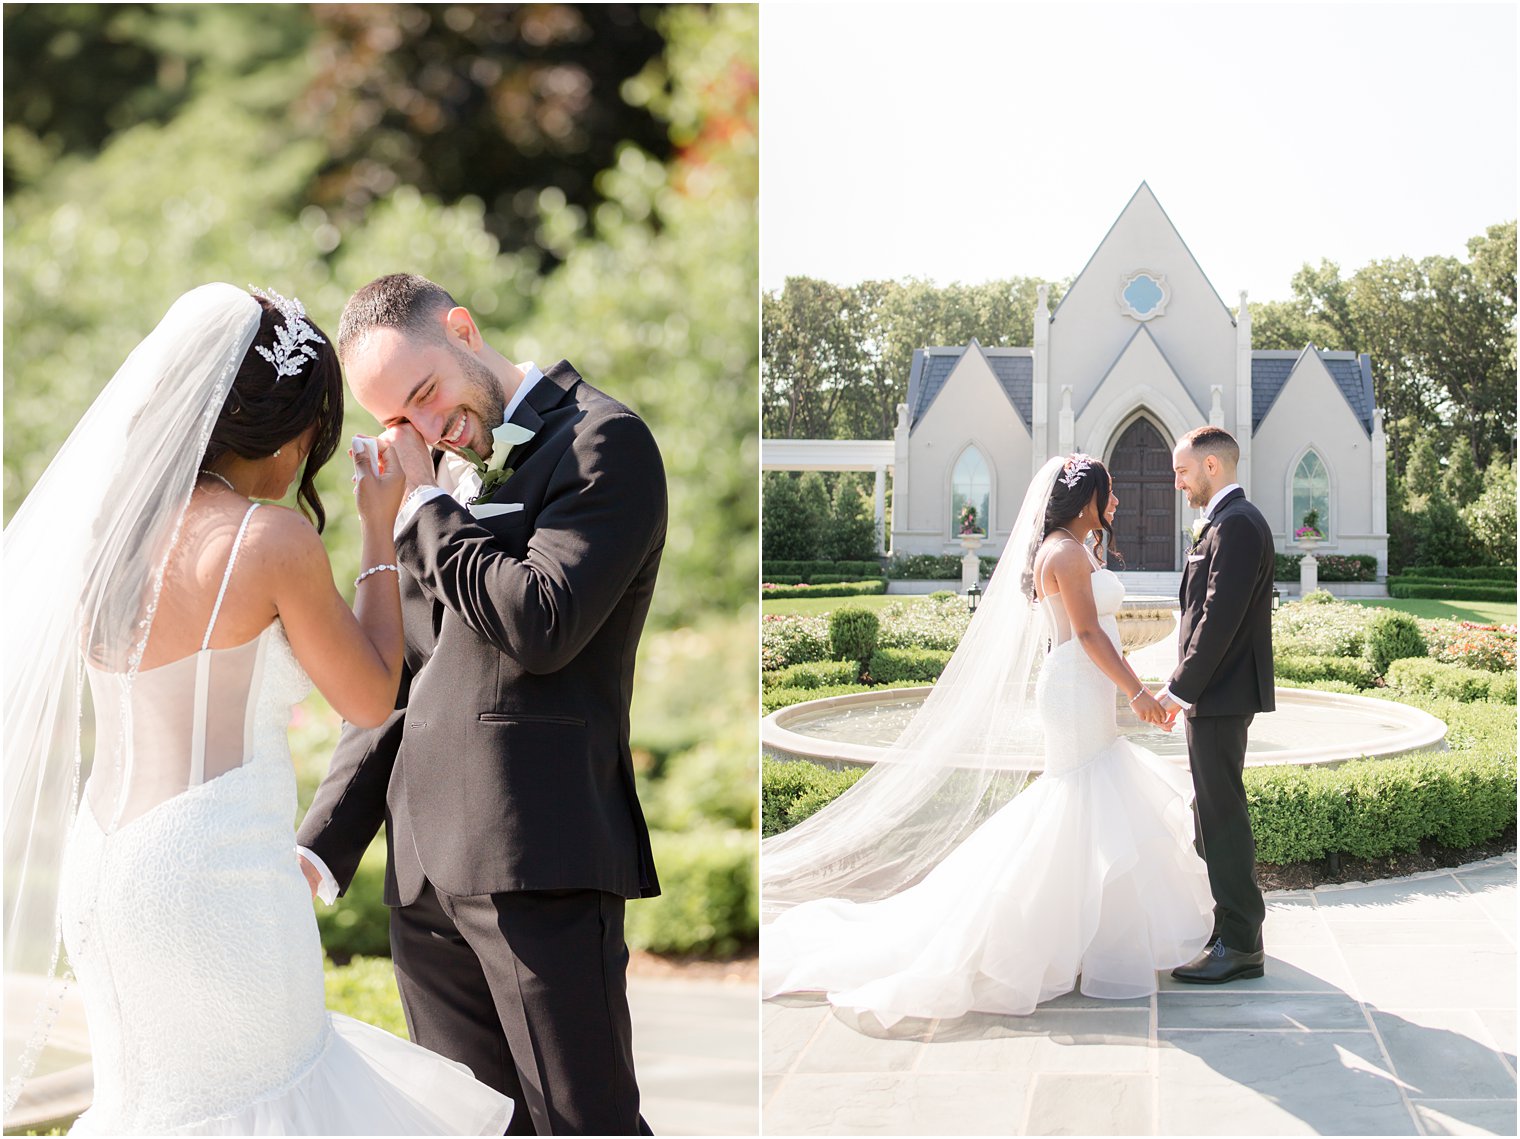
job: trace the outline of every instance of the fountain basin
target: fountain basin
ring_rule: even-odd
[[[1155,595],[1134,595],[1126,597],[1116,618],[1120,634],[1122,652],[1128,654],[1155,644],[1172,635],[1177,627],[1178,598]]]
[[[1446,724],[1419,709],[1384,700],[1311,690],[1277,688],[1277,711],[1256,715],[1249,732],[1246,766],[1331,765],[1360,757],[1388,757],[1411,751],[1445,746]],[[890,746],[931,691],[930,686],[858,693],[813,700],[778,710],[761,720],[761,749],[769,758],[810,760],[832,768],[872,765],[887,756]],[[1185,734],[1180,723],[1170,734],[1140,721],[1125,709],[1119,713],[1120,734],[1160,755],[1186,755]],[[1008,756],[1008,767],[1042,770],[1043,759],[1034,753]]]

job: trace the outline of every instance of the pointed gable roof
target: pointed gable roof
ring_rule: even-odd
[[[1321,362],[1365,431],[1371,436],[1374,404],[1374,392],[1369,355],[1345,351],[1320,350],[1311,343],[1301,350],[1252,350],[1252,431],[1258,429],[1292,374],[1308,354],[1313,353]]]
[[[974,337],[967,346],[928,347],[915,350],[910,373],[907,402],[910,410],[910,431],[917,425],[967,352],[974,350],[982,356],[1027,428],[1032,426],[1032,393],[1033,361],[1031,349],[1019,347],[984,347]]]
[[[1066,301],[1075,293],[1083,277],[1122,220],[1142,202],[1153,204],[1218,301],[1233,325],[1236,318],[1221,298],[1189,247],[1149,186],[1143,179],[1131,198],[1117,216],[1081,271],[1065,291],[1050,317],[1051,322],[1055,321]]]

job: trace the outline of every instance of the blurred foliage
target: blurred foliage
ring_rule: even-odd
[[[358,957],[342,965],[328,963],[325,970],[326,1005],[330,1009],[383,1029],[404,1039],[409,1039],[392,963],[387,957]]]
[[[736,879],[709,934],[669,935],[678,918],[649,919],[642,946],[689,953],[753,941],[754,867],[726,844],[754,847],[757,701],[754,588],[758,572],[757,31],[753,6],[566,8],[562,6],[132,6],[5,9],[7,61],[33,53],[47,66],[7,68],[4,324],[4,510],[8,519],[90,402],[180,293],[209,279],[265,285],[302,298],[315,321],[331,334],[348,294],[378,274],[406,269],[441,282],[474,312],[488,341],[513,360],[570,360],[590,382],[639,411],[661,445],[670,489],[669,537],[638,668],[631,729],[644,802],[674,859],[660,913],[683,916],[719,890],[688,862],[705,849]],[[524,154],[547,189],[533,191],[534,239],[515,246],[494,231],[501,187],[416,173],[440,144],[467,154],[495,146],[524,178]],[[386,953],[378,842],[348,898],[319,919],[334,955]],[[324,539],[345,592],[358,569],[359,539],[345,463],[333,462],[317,480],[329,517]],[[330,758],[339,722],[318,694],[299,707],[291,734],[305,807]],[[544,140],[538,150],[503,131],[500,116],[518,114],[510,97],[488,114],[485,60],[502,61],[504,84],[516,51]],[[325,89],[353,115],[341,153],[310,101]],[[335,188],[369,161],[397,175],[354,196]],[[579,140],[576,162],[606,165],[578,191],[555,147]],[[365,53],[394,33],[401,56],[364,71]],[[374,431],[374,421],[350,399],[346,430]],[[417,62],[418,104],[403,95],[408,58]],[[445,117],[433,131],[409,126],[411,114]],[[415,149],[391,155],[405,134]],[[657,123],[658,137],[628,123]],[[88,82],[98,60],[102,87]]]

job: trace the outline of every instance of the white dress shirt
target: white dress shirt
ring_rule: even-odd
[[[465,460],[446,452],[438,472],[439,483],[416,488],[408,497],[399,509],[393,532],[398,537],[424,503],[441,494],[448,494],[464,503],[480,491],[481,479],[475,468]],[[298,846],[297,851],[318,873],[320,880],[316,896],[329,906],[335,902],[338,892],[336,880],[323,860],[308,848]],[[503,422],[508,421],[531,389],[544,375],[532,361],[518,365],[525,375],[505,408]]]
[[[1216,492],[1211,498],[1203,512],[1204,521],[1211,521],[1213,513],[1224,496],[1236,489],[1241,489],[1239,482],[1232,482]],[[1169,686],[1164,686],[1161,694],[1184,710],[1190,709],[1193,705],[1183,701],[1172,693]]]

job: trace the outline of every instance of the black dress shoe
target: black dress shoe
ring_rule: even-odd
[[[1171,975],[1176,981],[1194,984],[1221,984],[1240,979],[1261,978],[1264,974],[1264,951],[1247,952],[1230,949],[1222,940],[1216,940],[1191,962],[1173,969]]]

